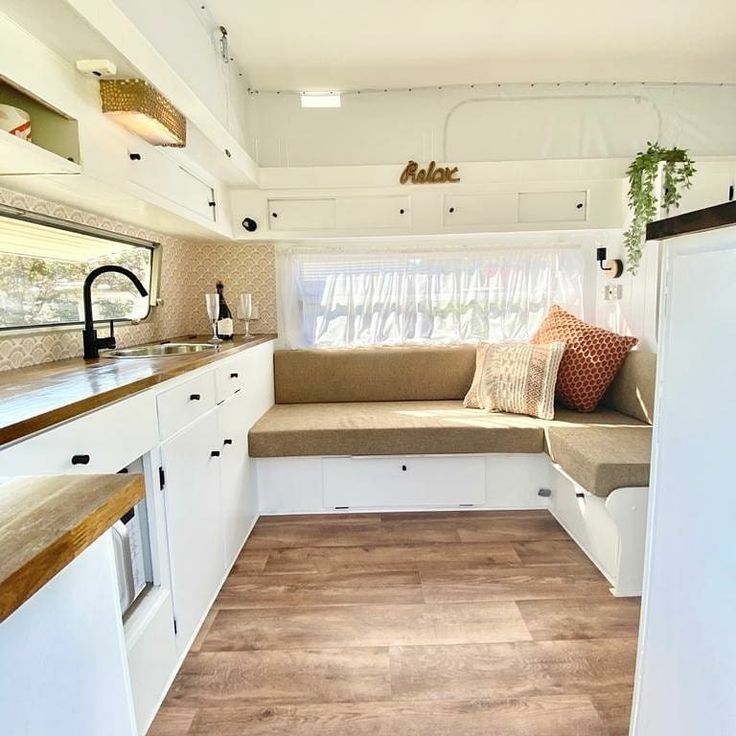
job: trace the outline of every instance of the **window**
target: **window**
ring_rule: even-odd
[[[528,248],[473,250],[463,248],[450,252],[372,252],[353,249],[295,250],[282,252],[279,262],[282,304],[280,329],[291,346],[320,347],[425,342],[527,340],[540,324],[550,306],[556,303],[578,314],[582,313],[583,266],[579,248]]]
[[[95,280],[92,291],[93,313],[96,321],[123,321],[145,318],[155,300],[156,244],[48,218],[15,211],[3,211],[0,215],[0,330],[9,330],[81,324],[83,320],[83,284],[88,272],[101,265],[121,265],[136,274],[149,292],[149,297],[141,297],[131,282],[120,274],[104,274]]]

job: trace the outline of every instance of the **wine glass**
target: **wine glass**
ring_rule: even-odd
[[[219,343],[223,341],[217,336],[217,321],[219,317],[220,307],[219,298],[219,294],[215,293],[206,293],[205,297],[207,312],[212,324],[213,334],[212,338],[208,341],[211,343]]]
[[[246,338],[251,336],[249,329],[250,321],[253,317],[253,305],[252,294],[248,293],[242,293],[239,297],[239,304],[238,315],[240,319],[245,321],[245,331],[244,335]]]

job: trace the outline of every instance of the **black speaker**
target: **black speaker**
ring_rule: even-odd
[[[258,225],[256,221],[251,218],[247,217],[242,220],[242,225],[245,230],[249,232],[253,232],[257,230]]]

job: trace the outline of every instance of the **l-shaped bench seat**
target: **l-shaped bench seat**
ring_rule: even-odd
[[[654,387],[654,354],[631,352],[606,397],[604,406],[589,414],[558,408],[553,422],[518,415],[463,408],[462,400],[474,373],[475,349],[471,346],[431,348],[388,348],[324,351],[277,351],[275,358],[275,381],[276,405],[256,423],[249,433],[249,450],[251,457],[484,454],[489,453],[545,453],[588,492],[604,498],[617,488],[648,486],[652,428],[649,423]]]
[[[449,346],[327,350],[276,351],[274,358],[275,405],[250,429],[249,448],[259,479],[259,504],[265,513],[319,513],[356,510],[469,507],[493,510],[547,508],[606,576],[615,595],[638,595],[641,591],[652,431],[651,422],[654,393],[655,355],[643,352],[630,352],[597,412],[585,414],[558,407],[554,421],[543,421],[524,416],[464,408],[462,402],[475,370],[475,346]]]

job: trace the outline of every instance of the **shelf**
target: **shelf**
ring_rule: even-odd
[[[77,121],[67,116],[18,88],[0,79],[0,104],[12,105],[24,110],[30,115],[32,143],[0,130],[0,175],[47,174],[78,174],[81,170],[80,166],[79,139]]]
[[[79,174],[82,170],[79,164],[64,158],[35,144],[19,138],[4,131],[0,131],[0,176],[9,175],[36,174]]]

